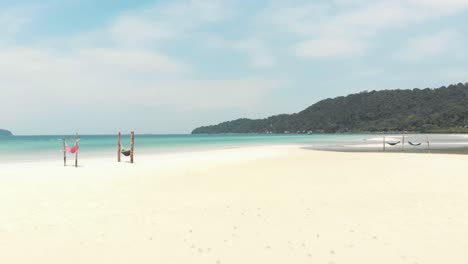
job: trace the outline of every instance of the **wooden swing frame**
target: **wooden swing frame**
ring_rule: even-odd
[[[63,144],[64,162],[64,166],[67,166],[67,159],[66,142],[66,138],[64,135],[63,140]],[[78,150],[74,153],[75,155],[75,167],[78,167],[78,154],[79,150]],[[77,132],[75,135],[75,146],[78,146],[79,148],[79,136]]]
[[[118,132],[117,152],[117,161],[120,162],[121,162],[122,149],[121,146],[121,139],[122,135],[121,132]],[[130,163],[134,163],[134,137],[134,131],[131,131],[130,135],[131,139],[130,152]]]

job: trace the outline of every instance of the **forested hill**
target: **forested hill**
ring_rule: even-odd
[[[11,136],[12,134],[10,131],[2,129],[0,129],[0,136]]]
[[[323,100],[298,113],[278,115],[256,120],[242,119],[226,122],[216,125],[197,128],[191,133],[196,134],[231,133],[329,133],[399,131],[432,132],[468,132],[468,83],[433,89],[428,89],[367,91],[356,94]]]

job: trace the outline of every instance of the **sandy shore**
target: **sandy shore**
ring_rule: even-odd
[[[384,153],[342,153],[311,151],[292,146],[258,147],[188,153],[136,156],[137,164],[117,163],[112,159],[81,159],[81,168],[63,167],[60,160],[47,162],[0,165],[0,258],[3,263],[211,263],[335,263],[421,263],[468,263],[468,156],[432,154]]]

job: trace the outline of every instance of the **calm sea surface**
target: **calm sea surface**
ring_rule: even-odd
[[[156,153],[190,151],[210,149],[220,149],[259,145],[274,145],[295,144],[317,149],[336,148],[345,146],[362,145],[373,146],[378,149],[382,143],[375,139],[383,135],[347,134],[277,135],[257,135],[253,134],[243,135],[137,135],[135,137],[135,153]],[[32,161],[42,159],[60,158],[62,154],[62,136],[51,135],[49,136],[0,136],[0,163],[15,161]],[[115,155],[117,148],[117,135],[80,135],[80,157],[109,156]],[[443,143],[446,146],[463,146],[468,143],[468,135],[430,135],[434,148]],[[424,142],[426,135],[408,135],[407,139],[413,138],[413,141]],[[123,135],[123,148],[128,148],[130,144],[130,135]],[[67,136],[67,142],[71,147],[74,143],[73,136]],[[396,135],[389,135],[389,137],[399,137]]]
[[[252,145],[270,145],[293,144],[303,145],[328,144],[339,144],[359,139],[364,135],[250,135],[135,135],[135,152],[142,153],[149,153],[172,152],[213,149],[231,148]],[[61,157],[61,153],[63,136],[53,135],[48,136],[0,136],[0,164],[2,161],[21,160],[33,160],[41,158]],[[80,141],[79,141],[81,157],[100,155],[115,155],[117,148],[117,135],[80,135]],[[122,139],[124,148],[129,148],[130,142],[130,135],[123,135]],[[67,144],[71,146],[74,144],[73,136],[67,136]]]

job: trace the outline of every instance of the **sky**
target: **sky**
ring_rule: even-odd
[[[262,118],[277,114],[298,112],[320,100],[366,90],[432,88],[468,81],[468,0],[339,0],[291,1],[177,0],[165,1],[143,0],[46,0],[38,1],[0,0],[0,126],[17,134],[110,134],[134,130],[138,133],[189,133],[196,127],[239,118]]]

